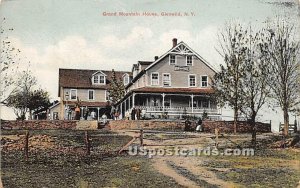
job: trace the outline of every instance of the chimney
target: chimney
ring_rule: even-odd
[[[177,38],[173,38],[172,40],[173,44],[173,47],[177,46]]]
[[[158,58],[158,56],[155,56],[154,58],[155,62]]]

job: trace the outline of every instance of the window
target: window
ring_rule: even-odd
[[[155,98],[152,100],[153,104],[154,107],[159,106],[159,101]]]
[[[105,82],[105,76],[101,75],[99,75],[99,82],[100,84],[104,84]]]
[[[105,80],[105,76],[103,75],[94,75],[92,80],[93,82],[93,84],[105,84],[106,83]]]
[[[192,62],[193,58],[192,56],[186,56],[186,65],[188,66],[192,66],[193,64],[193,60]]]
[[[189,75],[189,87],[196,87],[196,75]]]
[[[208,87],[208,76],[201,76],[201,87]]]
[[[165,107],[171,107],[171,99],[165,99],[164,104]]]
[[[105,95],[106,101],[109,101],[110,99],[110,95],[108,91],[105,91]]]
[[[94,96],[94,90],[88,90],[88,99],[90,100],[94,100],[95,99]]]
[[[151,73],[151,85],[159,85],[159,74],[157,73]]]
[[[202,101],[202,107],[204,108],[208,108],[209,107],[209,103],[206,99],[205,101]]]
[[[129,77],[127,73],[125,76],[124,74],[123,81],[124,85],[127,85],[129,82]]]
[[[176,56],[174,55],[170,55],[169,58],[169,64],[171,65],[175,65],[176,63]]]
[[[99,83],[99,78],[96,74],[96,76],[94,76],[93,83]]]
[[[71,89],[70,92],[70,99],[72,100],[76,100],[77,98],[77,89]]]
[[[163,85],[164,87],[171,86],[171,75],[168,73],[164,73],[163,76]]]

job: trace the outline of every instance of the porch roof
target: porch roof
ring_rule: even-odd
[[[93,107],[105,107],[109,104],[106,102],[95,102],[81,101],[80,104],[81,106],[86,107],[84,106]],[[76,101],[64,101],[64,104],[70,105],[74,105],[75,107]]]
[[[141,88],[133,89],[132,92],[141,93],[141,92],[150,93],[174,93],[195,94],[213,94],[214,92],[215,91],[211,88],[169,88],[163,87],[158,88],[150,87],[143,87]]]

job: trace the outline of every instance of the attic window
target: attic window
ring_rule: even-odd
[[[127,74],[125,74],[123,78],[123,82],[125,86],[126,85],[129,83],[129,75]]]
[[[169,64],[171,65],[175,65],[176,63],[176,59],[175,55],[170,55],[169,58]]]
[[[193,64],[193,57],[191,56],[186,56],[186,65],[188,66],[192,66]]]
[[[105,84],[105,76],[103,75],[94,75],[93,78],[93,84]]]

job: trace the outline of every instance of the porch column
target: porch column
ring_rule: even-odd
[[[162,95],[162,99],[163,109],[163,113],[165,110],[165,93],[163,93]]]
[[[131,99],[130,101],[131,97],[128,97],[128,109],[132,108],[131,107],[130,105],[131,103]]]
[[[127,109],[127,99],[125,99],[124,104],[124,110],[126,113]]]
[[[210,100],[208,100],[208,109],[210,109],[211,103],[210,105]]]
[[[192,114],[194,111],[193,103],[194,101],[194,95],[192,93],[191,97],[191,101],[192,105],[191,104],[192,110]]]
[[[120,111],[121,119],[123,119],[123,104],[122,106],[123,103],[121,101],[120,107]]]
[[[132,98],[132,107],[136,106],[135,105],[135,95],[137,94],[133,93]]]
[[[99,118],[97,118],[99,122],[100,118],[99,116],[100,116],[99,112],[100,108],[101,107],[97,107],[97,117]]]

